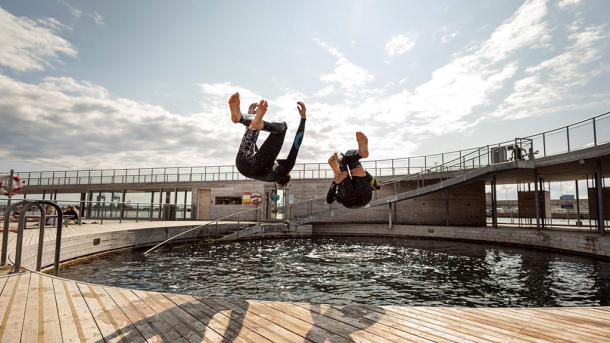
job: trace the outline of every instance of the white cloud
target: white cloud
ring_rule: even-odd
[[[337,59],[335,65],[335,67],[332,73],[327,73],[320,76],[320,81],[327,83],[335,83],[342,87],[345,90],[349,92],[353,92],[360,88],[361,88],[374,79],[373,75],[365,69],[354,64],[347,59],[339,50],[316,38],[313,40],[326,50]]]
[[[440,37],[439,39],[442,44],[444,44],[448,43],[452,41],[458,36],[459,32],[458,30],[451,30],[451,29],[447,27],[443,27],[439,33]]]
[[[61,55],[75,57],[77,52],[69,42],[57,35],[58,30],[62,29],[63,25],[53,18],[34,20],[23,17],[16,17],[1,8],[0,9],[0,53],[0,65],[19,71],[42,70],[54,63],[58,62]]]
[[[559,8],[564,9],[571,7],[573,7],[581,3],[581,0],[561,0],[560,2],[559,0],[558,6]]]
[[[385,51],[388,57],[391,58],[402,55],[409,51],[414,47],[416,43],[416,39],[408,36],[408,35],[403,33],[395,36],[390,39],[385,45]]]
[[[85,12],[75,7],[66,1],[60,0],[57,2],[65,6],[70,12],[73,17],[77,18],[77,19],[82,17],[80,16],[85,16],[90,18],[91,19],[98,25],[104,25],[104,20],[102,16],[97,12],[93,12],[91,13]]]
[[[525,70],[525,76],[515,82],[513,91],[504,101],[494,115],[509,119],[515,119],[530,116],[534,113],[538,115],[554,111],[561,107],[565,107],[580,103],[583,108],[581,96],[573,91],[584,86],[594,78],[608,71],[607,65],[603,62],[604,54],[610,46],[610,33],[606,25],[579,28],[568,37],[570,43],[566,50],[555,56]],[[610,103],[610,101],[601,99],[599,103]],[[589,105],[593,105],[595,101],[589,101]]]

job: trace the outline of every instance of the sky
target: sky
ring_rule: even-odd
[[[610,2],[602,0],[456,1],[152,1],[0,0],[0,172],[13,168],[20,171],[233,164],[244,127],[231,122],[227,102],[231,93],[240,91],[243,112],[251,102],[267,99],[270,107],[265,119],[288,122],[287,142],[292,142],[299,118],[295,102],[305,101],[308,117],[305,135],[297,162],[325,162],[332,152],[355,148],[355,131],[363,131],[369,136],[371,159],[395,158],[456,150],[489,144],[563,126],[610,110],[610,29],[607,17]],[[286,143],[281,156],[291,147]]]

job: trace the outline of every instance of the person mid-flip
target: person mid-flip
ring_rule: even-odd
[[[276,159],[283,145],[288,125],[284,122],[272,122],[262,121],[268,106],[267,101],[262,100],[258,103],[250,104],[247,115],[241,115],[239,93],[234,93],[229,100],[229,105],[231,112],[231,118],[234,123],[242,123],[247,129],[242,139],[236,158],[236,167],[241,174],[247,177],[261,181],[276,182],[281,185],[286,185],[290,180],[290,172],[295,164],[298,152],[303,139],[306,117],[306,109],[304,103],[297,101],[297,107],[301,120],[295,136],[294,142],[286,159]],[[260,129],[271,133],[259,149],[256,144]]]
[[[368,204],[372,197],[372,191],[381,189],[377,181],[374,177],[364,170],[359,161],[362,158],[368,157],[368,138],[361,132],[356,132],[356,137],[358,144],[358,150],[349,150],[344,154],[339,155],[335,153],[329,158],[328,162],[334,173],[334,180],[327,194],[327,203],[331,204],[336,200],[345,207],[353,209],[362,207]]]

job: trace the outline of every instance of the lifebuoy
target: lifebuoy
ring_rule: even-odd
[[[20,176],[16,175],[12,177],[12,185],[10,190],[9,185],[11,179],[10,175],[4,175],[0,177],[0,194],[5,196],[9,195],[13,195],[21,192],[22,188],[22,181]]]
[[[260,194],[256,193],[255,193],[251,195],[251,204],[255,205],[253,206],[259,206],[262,201],[262,196]]]

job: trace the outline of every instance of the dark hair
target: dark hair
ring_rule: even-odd
[[[253,114],[255,113],[250,113],[251,111],[254,112],[256,108],[258,105],[258,103],[254,102],[256,103],[251,103],[249,106],[248,110],[248,114]]]
[[[287,175],[281,176],[276,181],[279,185],[284,186],[289,183],[290,179],[291,181],[291,177],[288,173]]]

